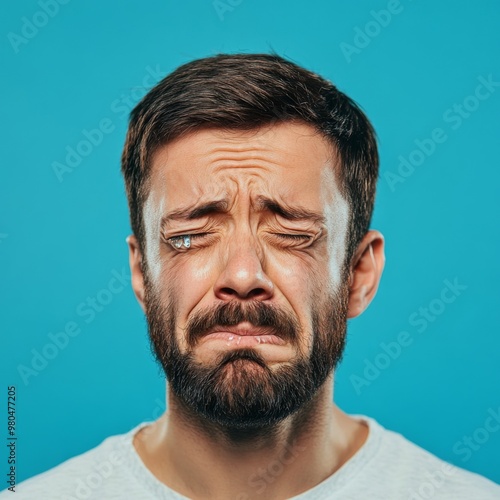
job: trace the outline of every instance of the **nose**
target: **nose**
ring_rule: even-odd
[[[273,283],[265,273],[262,265],[263,259],[263,254],[257,246],[256,242],[250,238],[240,239],[235,238],[228,245],[224,263],[224,267],[214,286],[215,295],[218,299],[226,301],[235,299],[246,300],[250,299],[257,300],[267,300],[273,297],[274,293],[274,287]]]

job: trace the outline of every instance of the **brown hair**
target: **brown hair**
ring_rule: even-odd
[[[347,253],[349,259],[369,227],[373,209],[379,161],[375,133],[368,119],[354,101],[340,91],[329,81],[275,54],[222,54],[211,57],[195,60],[181,66],[163,79],[147,94],[131,112],[127,136],[122,156],[122,171],[125,181],[130,212],[131,227],[138,240],[143,256],[145,244],[142,210],[147,195],[151,155],[157,147],[191,131],[203,128],[244,129],[249,130],[276,122],[301,121],[311,125],[329,140],[340,159],[340,189],[350,204],[350,214]]]

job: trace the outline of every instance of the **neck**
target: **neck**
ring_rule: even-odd
[[[208,498],[248,500],[255,498],[281,498],[289,498],[312,488],[334,473],[360,448],[366,439],[369,430],[365,425],[349,417],[333,404],[333,376],[326,382],[311,401],[294,414],[271,428],[247,431],[223,428],[194,414],[180,402],[171,391],[167,390],[167,412],[151,426],[141,429],[134,439],[134,446],[145,465],[159,480],[182,495],[195,499]]]

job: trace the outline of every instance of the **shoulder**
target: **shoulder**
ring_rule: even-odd
[[[131,475],[126,472],[126,468],[129,461],[131,439],[136,430],[146,424],[142,423],[127,433],[108,437],[96,447],[80,455],[74,457],[49,470],[24,481],[16,485],[16,497],[23,500],[56,498],[67,500],[72,500],[80,498],[88,498],[97,493],[96,497],[103,498],[122,498],[121,494],[131,480]],[[0,494],[0,499],[6,498],[10,491],[6,490]]]
[[[379,477],[384,478],[387,487],[397,489],[397,495],[402,495],[410,500],[421,500],[429,498],[436,500],[467,500],[474,498],[485,500],[500,499],[500,486],[484,477],[453,465],[441,459],[412,442],[399,433],[386,429],[373,419],[363,416],[368,422],[371,433],[378,435],[378,451],[370,464],[374,472],[378,471]]]

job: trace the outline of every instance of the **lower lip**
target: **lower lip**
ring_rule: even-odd
[[[217,340],[225,342],[227,346],[241,347],[261,345],[286,345],[286,341],[281,338],[274,335],[240,335],[229,332],[220,331],[209,334],[202,338],[202,342]]]

